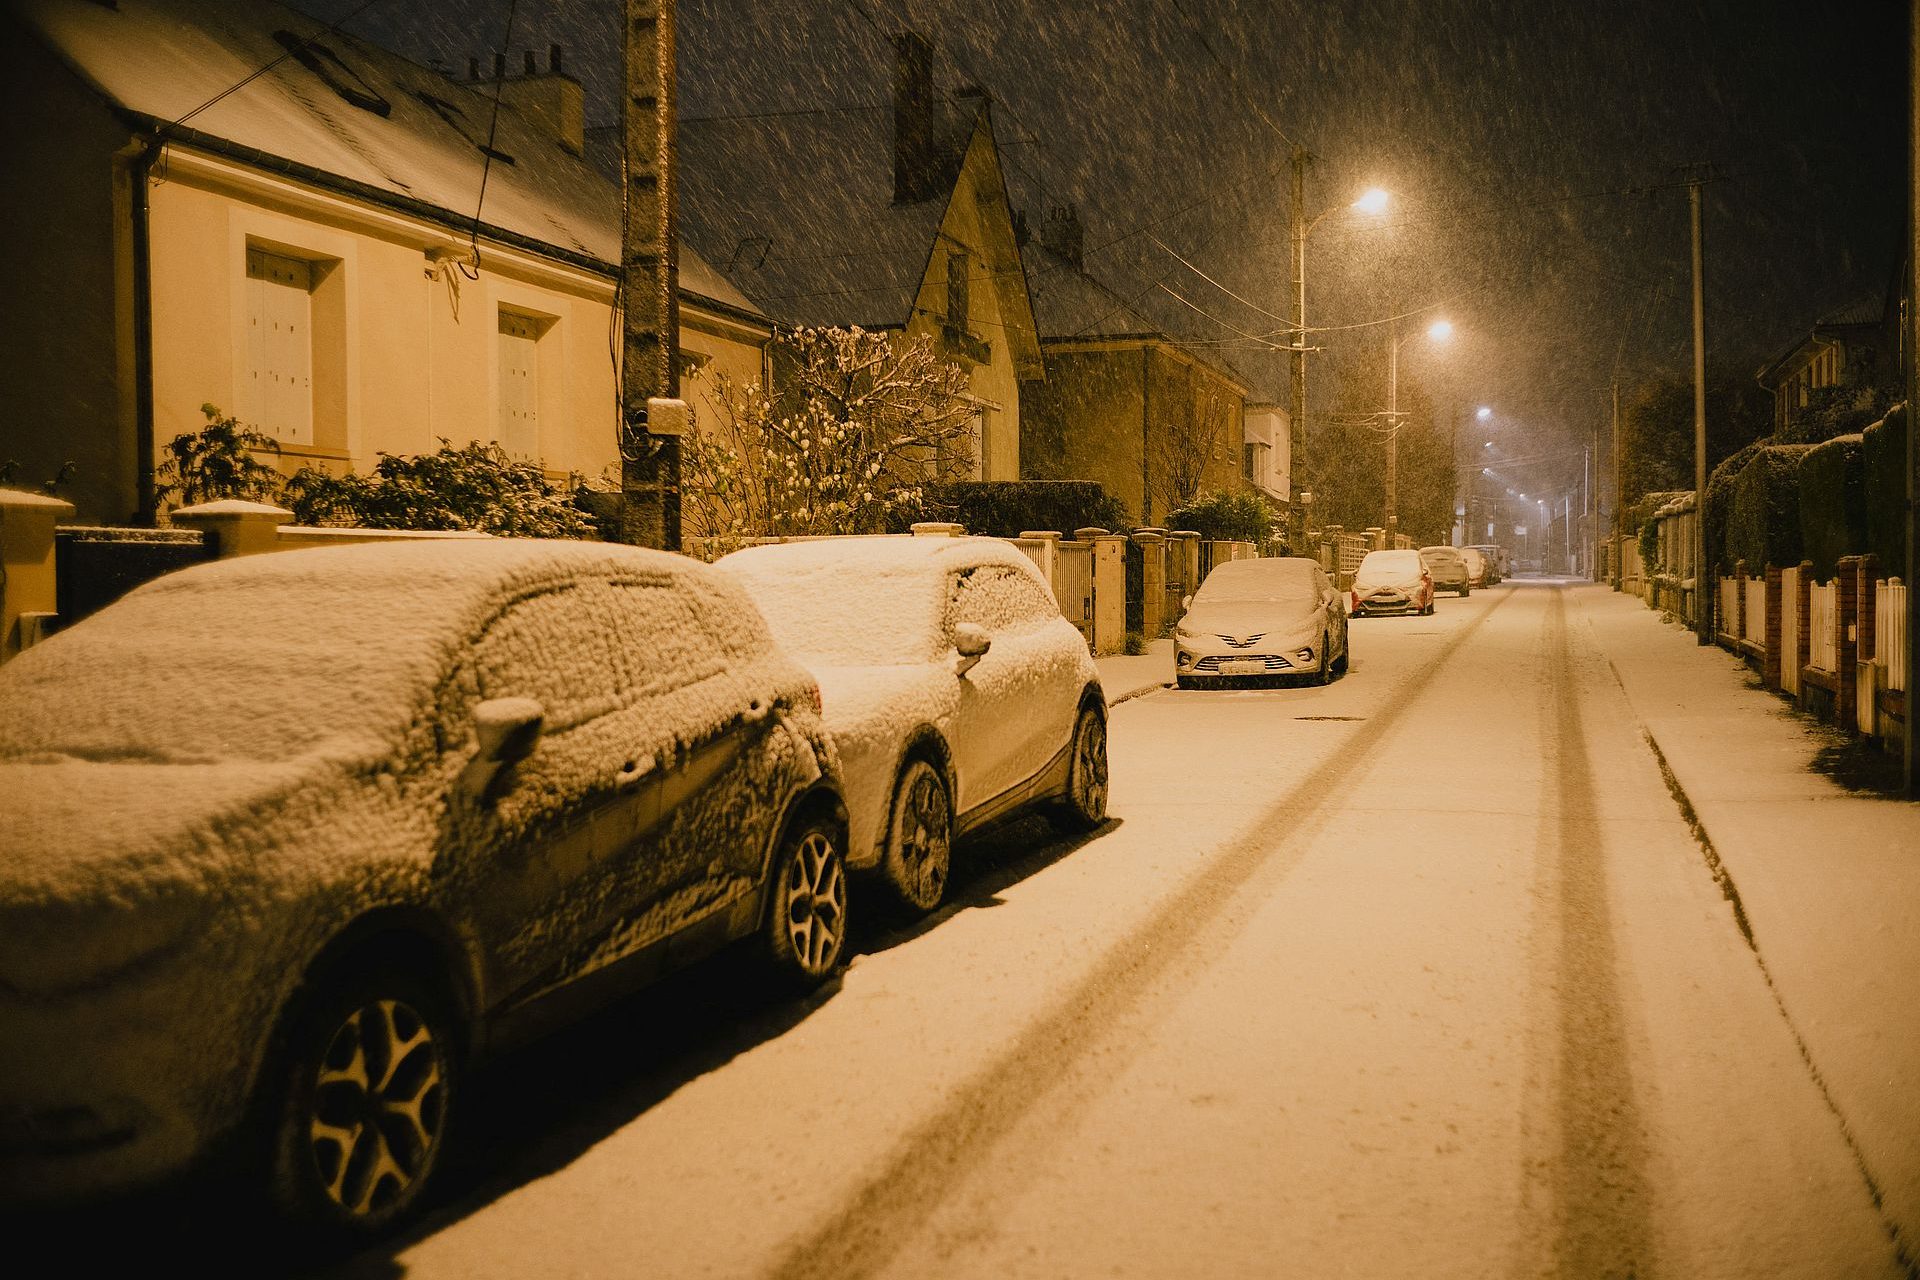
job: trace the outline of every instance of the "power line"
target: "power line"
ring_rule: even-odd
[[[289,47],[286,51],[165,126],[156,132],[156,142],[187,122],[253,82],[296,54],[296,47]],[[359,6],[323,29],[318,35],[329,35],[338,33],[341,27],[367,11],[382,0],[365,0]],[[319,36],[302,37],[300,48],[304,48]]]

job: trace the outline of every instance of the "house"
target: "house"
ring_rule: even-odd
[[[1025,427],[1022,474],[1029,479],[1094,479],[1136,514],[1142,524],[1153,525],[1201,492],[1246,487],[1264,495],[1278,512],[1286,505],[1290,466],[1287,412],[1257,399],[1244,377],[1198,347],[1181,342],[1142,310],[1138,300],[1117,293],[1084,269],[1082,226],[1073,208],[1051,209],[1039,237],[1026,246],[1028,273],[1046,364],[1046,381],[1023,384]]]
[[[1864,297],[1822,316],[1806,336],[1797,340],[1755,374],[1761,386],[1773,394],[1775,431],[1783,429],[1796,411],[1808,404],[1811,391],[1842,385],[1866,387],[1895,382],[1900,378],[1903,358],[1899,320],[1902,292],[1897,285],[1891,294]]]
[[[891,107],[829,109],[680,120],[681,229],[689,244],[718,265],[764,313],[783,326],[853,326],[931,340],[941,354],[967,368],[974,418],[970,478],[1008,481],[1022,475],[1022,384],[1041,375],[1041,356],[988,101],[977,92],[936,93],[932,46],[911,33],[896,41]]]
[[[14,408],[0,428],[0,463],[14,461],[12,485],[33,487],[67,470],[61,492],[88,522],[151,521],[154,468],[168,440],[202,426],[201,405],[212,402],[279,441],[282,468],[367,469],[381,452],[430,453],[439,441],[493,440],[557,477],[618,475],[617,284],[622,193],[582,158],[580,86],[565,74],[557,49],[545,67],[458,82],[265,0],[20,0],[0,22],[0,48],[14,105],[3,229],[20,252],[0,283],[6,325],[0,392]],[[680,256],[681,340],[687,359],[759,377],[772,327],[765,314],[701,258],[683,247]]]

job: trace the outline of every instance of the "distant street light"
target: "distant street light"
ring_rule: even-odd
[[[1390,332],[1388,427],[1384,525],[1388,546],[1392,547],[1397,528],[1397,440],[1400,422],[1397,407],[1397,379],[1399,348],[1416,336],[1411,334],[1405,339],[1397,337],[1397,318],[1390,322]],[[1449,321],[1439,318],[1426,329],[1425,335],[1430,341],[1441,343],[1450,339],[1453,327]]]
[[[1331,214],[1344,209],[1370,215],[1384,213],[1391,200],[1386,190],[1371,187],[1349,205],[1335,205],[1310,220],[1305,215],[1305,170],[1309,153],[1297,145],[1292,152],[1291,217],[1293,304],[1291,354],[1292,358],[1291,473],[1292,496],[1298,509],[1298,479],[1304,472],[1307,443],[1306,357],[1307,353],[1305,263],[1307,239],[1314,227]]]
[[[1493,411],[1489,406],[1480,406],[1477,411],[1476,416],[1478,420],[1485,421],[1490,419]]]

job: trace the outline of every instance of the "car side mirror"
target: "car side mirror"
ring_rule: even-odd
[[[957,676],[964,676],[991,648],[991,636],[983,627],[973,623],[959,623],[955,629],[954,646],[958,656],[953,667]]]
[[[544,708],[537,700],[526,698],[501,698],[482,701],[473,710],[478,749],[461,776],[462,789],[473,799],[482,799],[499,771],[530,756],[537,746],[544,727]]]
[[[1183,613],[1191,609],[1193,601],[1193,595],[1184,595],[1181,600],[1181,608]]]

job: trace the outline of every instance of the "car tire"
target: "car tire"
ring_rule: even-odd
[[[1465,598],[1470,597],[1472,588],[1469,584],[1463,584],[1459,590],[1460,597]]]
[[[780,980],[800,990],[818,985],[833,973],[843,957],[846,938],[848,886],[839,827],[825,814],[817,813],[796,820],[780,842],[769,877],[769,899],[764,934],[767,957]]]
[[[913,758],[902,768],[894,793],[883,870],[889,884],[904,906],[921,915],[935,910],[943,899],[950,872],[952,833],[952,805],[946,780],[937,768],[924,758]]]
[[[1105,822],[1109,774],[1105,716],[1092,706],[1083,706],[1077,718],[1071,742],[1066,796],[1050,809],[1049,817],[1057,829],[1067,832],[1086,832]]]
[[[1311,679],[1313,685],[1323,687],[1331,683],[1333,673],[1332,666],[1330,633],[1323,633],[1319,664]]]
[[[1343,634],[1342,652],[1333,668],[1336,675],[1344,676],[1349,669],[1350,651],[1350,634]]]
[[[293,1015],[278,1064],[278,1086],[271,1117],[268,1190],[275,1207],[301,1229],[329,1244],[360,1244],[386,1232],[417,1210],[443,1160],[460,1072],[460,1030],[447,999],[433,985],[396,966],[344,972],[327,983]]]

